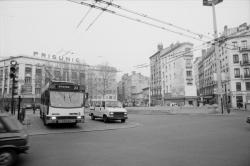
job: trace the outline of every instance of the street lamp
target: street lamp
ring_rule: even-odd
[[[218,109],[222,111],[222,115],[223,113],[223,111],[221,103],[222,103],[221,100],[222,89],[221,84],[221,71],[220,67],[219,50],[219,42],[217,41],[218,39],[217,25],[216,20],[215,5],[218,4],[224,0],[203,0],[203,5],[206,6],[212,6],[213,16],[214,35],[215,54],[216,67],[217,73],[216,71],[217,79],[217,83],[218,105]]]

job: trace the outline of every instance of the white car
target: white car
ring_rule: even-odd
[[[110,120],[121,120],[122,124],[123,123],[128,119],[127,114],[127,110],[121,106],[123,105],[117,101],[103,101],[99,103],[96,103],[90,110],[89,116],[91,116],[91,119],[94,120],[96,119],[94,118],[102,118],[105,123],[109,121]]]

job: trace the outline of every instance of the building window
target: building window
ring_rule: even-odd
[[[240,69],[239,68],[235,68],[234,71],[235,78],[240,78]]]
[[[187,77],[191,77],[192,75],[192,71],[186,71]]]
[[[25,84],[31,84],[31,77],[25,77]]]
[[[77,79],[77,72],[73,71],[72,74],[72,78],[73,80]]]
[[[41,92],[41,88],[35,88],[35,94],[40,94]]]
[[[246,53],[247,54],[242,54],[242,57],[243,63],[248,63],[249,61],[248,54]]]
[[[54,73],[55,80],[59,80],[57,81],[61,80],[61,74],[60,70],[55,70]]]
[[[241,41],[241,45],[242,49],[246,49],[247,47],[247,41],[245,40],[243,41]]]
[[[244,68],[244,77],[250,77],[250,69],[248,68]]]
[[[233,62],[235,63],[239,63],[239,57],[236,53],[234,56],[233,54]]]
[[[41,85],[42,79],[42,69],[37,68],[36,70],[36,74],[35,78],[37,78],[35,80],[36,84],[40,83]]]
[[[239,48],[238,47],[237,41],[233,41],[232,44],[234,48],[235,49]]]
[[[250,91],[250,82],[246,82],[246,90],[249,91]]]
[[[236,91],[241,91],[241,83],[240,82],[236,82]]]
[[[69,81],[69,72],[65,70],[63,72],[63,81]]]

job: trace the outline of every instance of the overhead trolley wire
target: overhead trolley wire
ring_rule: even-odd
[[[135,18],[130,17],[122,14],[120,14],[112,10],[107,9],[93,4],[91,4],[84,2],[78,2],[71,0],[66,0],[68,1],[76,3],[82,5],[86,6],[100,10],[122,17],[130,20],[142,23],[153,27],[167,31],[183,36],[191,38],[199,41],[203,41],[204,43],[204,40],[202,40],[199,38],[179,32],[169,29],[163,26],[161,26],[145,21]]]
[[[76,28],[77,30],[79,27],[86,18],[90,12],[93,8],[90,7],[83,17],[78,24]]]
[[[88,31],[93,24],[97,21],[104,12],[104,10],[102,10],[95,18],[89,25],[86,29],[85,31]],[[107,4],[108,5],[104,8],[106,9],[111,5]],[[108,3],[112,3],[113,0],[112,0]],[[97,1],[96,0],[96,2],[97,2]],[[92,8],[91,7],[91,9],[92,9]]]
[[[156,18],[150,16],[146,14],[137,12],[133,10],[127,9],[119,5],[115,4],[111,2],[109,2],[102,0],[95,0],[93,1],[104,3],[119,9],[136,15],[152,20],[160,23],[168,25],[173,27],[187,32],[197,36],[200,38],[207,37],[205,38],[210,38],[211,40],[211,37],[201,34],[194,32],[188,29],[186,29],[184,28],[173,24]]]

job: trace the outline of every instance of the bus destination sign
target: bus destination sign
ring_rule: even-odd
[[[51,90],[59,90],[74,91],[79,91],[80,89],[78,85],[66,85],[60,84],[62,85],[55,85],[50,87]]]

